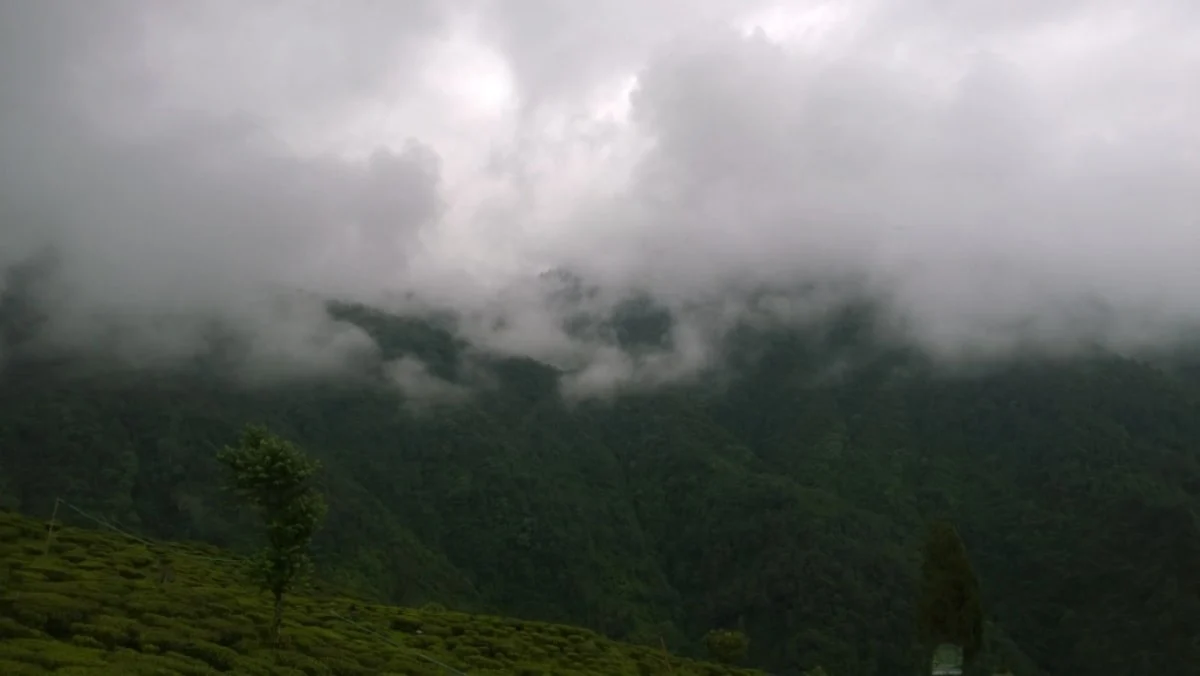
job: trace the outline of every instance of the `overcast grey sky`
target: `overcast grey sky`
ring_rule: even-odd
[[[295,290],[386,303],[402,293],[476,312],[465,330],[485,347],[589,366],[573,383],[587,389],[626,379],[658,383],[710,361],[719,332],[743,311],[731,289],[790,284],[817,275],[856,276],[891,299],[917,339],[942,353],[1002,351],[1021,341],[1057,347],[1093,337],[1124,348],[1156,343],[1181,323],[1200,319],[1200,5],[1182,0],[827,2],[747,0],[407,0],[225,0],[167,3],[150,0],[0,0],[0,266],[22,260],[50,243],[60,252],[60,274],[40,295],[54,320],[43,338],[66,346],[103,346],[136,361],[190,353],[212,317],[232,319],[254,340],[257,366],[334,368],[371,343],[300,296],[281,304],[275,294]],[[709,300],[709,309],[677,325],[676,350],[638,362],[609,346],[568,340],[531,278],[544,269],[565,264],[617,290],[642,285],[673,305]],[[1117,308],[1110,323],[1083,322],[1069,311],[1085,298]],[[404,362],[395,372],[416,374],[421,365]],[[508,316],[503,332],[490,319]]]

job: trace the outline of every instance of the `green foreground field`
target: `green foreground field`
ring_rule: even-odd
[[[272,648],[266,635],[271,610],[268,597],[248,584],[230,554],[204,545],[172,543],[143,544],[117,534],[70,527],[58,528],[48,540],[47,523],[0,510],[0,675],[54,674],[66,676],[87,674],[193,676],[221,673],[275,675],[478,674],[565,675],[569,674],[715,676],[759,673],[670,656],[658,649],[615,642],[585,629],[509,618],[462,614],[438,608],[401,608],[371,604],[323,590],[319,583],[288,600],[281,646]]]

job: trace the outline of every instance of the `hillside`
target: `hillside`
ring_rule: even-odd
[[[913,668],[913,599],[919,537],[930,518],[948,517],[958,525],[981,581],[990,630],[989,663],[1019,676],[1180,672],[1200,660],[1200,587],[1195,574],[1200,548],[1200,394],[1188,371],[1102,352],[1070,359],[1027,359],[948,373],[911,349],[879,339],[869,315],[850,310],[819,327],[735,331],[725,359],[736,368],[689,383],[572,406],[558,396],[555,370],[531,360],[507,359],[484,363],[495,384],[463,403],[412,410],[380,374],[246,389],[221,377],[212,360],[161,371],[123,370],[65,358],[15,359],[0,376],[0,499],[27,513],[48,517],[56,496],[154,537],[199,540],[241,551],[254,544],[250,524],[220,492],[221,474],[212,456],[247,422],[264,423],[323,459],[331,512],[316,544],[318,565],[334,583],[385,601],[415,606],[434,601],[457,609],[584,625],[609,636],[698,656],[705,631],[738,626],[752,638],[748,663],[789,675],[821,665],[835,676],[907,673]],[[451,381],[463,375],[464,347],[441,325],[343,306],[341,315],[369,329],[388,357],[414,356]],[[653,342],[662,327],[635,317],[618,326],[618,338]]]
[[[446,675],[452,669],[471,674],[592,674],[605,676],[663,674],[714,676],[758,673],[680,659],[650,648],[619,644],[584,629],[508,618],[464,614],[435,608],[418,609],[383,606],[322,592],[321,585],[291,599],[285,618],[284,644],[278,651],[268,647],[263,633],[271,610],[265,597],[246,584],[229,554],[208,546],[155,542],[152,547],[115,535],[69,527],[56,530],[46,553],[46,524],[0,510],[0,560],[5,562],[3,591],[0,597],[0,673],[10,676],[49,674],[200,676],[206,674],[372,676],[381,674]],[[172,575],[163,580],[164,560]]]

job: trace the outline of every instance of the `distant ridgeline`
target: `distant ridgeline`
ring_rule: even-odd
[[[700,656],[708,631],[733,628],[749,638],[745,663],[788,675],[822,666],[830,676],[907,674],[930,666],[916,645],[915,604],[921,537],[931,520],[945,517],[956,523],[980,582],[986,629],[982,666],[1018,675],[1186,673],[1200,662],[1200,523],[1200,389],[1186,363],[1148,363],[1099,353],[1075,360],[1024,360],[948,377],[911,349],[882,341],[870,311],[853,307],[803,331],[741,327],[724,346],[731,369],[689,383],[568,407],[557,394],[557,371],[527,358],[470,363],[446,321],[394,317],[357,305],[334,310],[372,333],[389,359],[411,355],[439,377],[464,383],[468,371],[485,370],[492,386],[453,406],[408,409],[382,375],[242,389],[220,375],[220,355],[172,370],[132,371],[15,353],[0,376],[0,500],[46,518],[56,495],[152,537],[201,540],[241,551],[252,545],[253,527],[224,494],[214,454],[248,422],[263,423],[323,460],[330,514],[316,541],[317,566],[334,582],[393,603],[439,602],[454,608],[585,625],[614,637]],[[573,326],[648,351],[669,343],[670,314],[644,301],[603,322]]]

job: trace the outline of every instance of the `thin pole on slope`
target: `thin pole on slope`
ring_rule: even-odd
[[[60,498],[56,497],[51,517],[47,527],[47,535],[44,550],[44,555],[48,555],[51,547],[52,538],[55,532],[56,519],[59,507],[62,502]]]
[[[663,657],[664,661],[669,673],[673,674],[673,669],[670,662],[670,655],[665,644],[665,640],[660,634],[660,645],[663,653]]]

